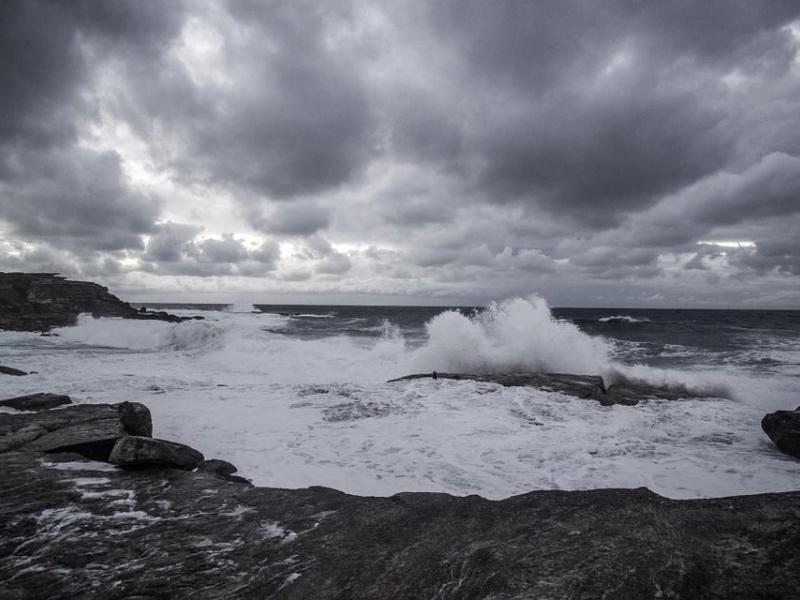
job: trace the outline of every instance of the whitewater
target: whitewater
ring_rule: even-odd
[[[154,436],[186,443],[210,457],[228,460],[257,485],[293,488],[321,485],[360,495],[388,495],[403,491],[433,491],[498,499],[537,489],[582,489],[644,486],[671,498],[713,497],[797,489],[800,463],[780,453],[761,430],[760,419],[769,411],[796,407],[800,399],[800,341],[794,333],[755,327],[743,332],[749,342],[737,350],[692,345],[692,336],[677,336],[686,324],[660,317],[614,313],[569,319],[556,317],[541,297],[509,299],[480,311],[436,310],[417,322],[403,312],[377,308],[271,310],[241,302],[221,310],[172,311],[206,318],[177,324],[81,316],[76,326],[54,330],[55,336],[0,331],[0,363],[38,372],[23,378],[4,377],[0,384],[2,397],[41,391],[69,394],[75,402],[142,402],[153,412]],[[610,406],[531,388],[507,388],[491,383],[431,379],[386,383],[389,379],[431,370],[472,373],[536,371],[603,375],[607,382],[622,374],[660,384],[683,384],[710,396],[702,399],[642,401],[636,406]]]

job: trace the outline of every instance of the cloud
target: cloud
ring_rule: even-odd
[[[543,292],[557,301],[676,301],[681,298],[787,302],[799,271],[800,185],[800,6],[793,0],[767,0],[666,3],[613,0],[605,3],[450,0],[375,4],[357,0],[322,2],[136,2],[13,0],[0,7],[0,238],[8,249],[2,268],[54,268],[131,285],[185,285],[192,293],[208,285],[255,285],[255,279],[273,280],[300,294],[324,291],[482,299],[512,293]],[[704,239],[748,240],[754,247],[711,249],[696,245]],[[628,291],[613,288],[613,278],[624,278]]]

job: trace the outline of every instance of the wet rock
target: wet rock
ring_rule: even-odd
[[[73,403],[69,396],[49,393],[36,393],[12,398],[0,401],[0,406],[10,407],[17,410],[34,411],[49,409]]]
[[[10,367],[0,365],[0,374],[15,376],[24,376],[29,374],[24,371]]]
[[[0,414],[0,452],[22,450],[52,452],[59,451],[71,451],[96,460],[107,460],[116,440],[131,433],[143,435],[152,430],[148,408],[136,403],[123,403],[118,405],[95,404],[77,405],[57,410],[16,414]]]
[[[218,459],[210,459],[204,461],[198,468],[199,470],[215,474],[223,477],[234,474],[238,471],[237,467],[226,461]]]
[[[174,468],[188,470],[192,470],[198,467],[204,460],[202,453],[188,446],[174,442],[147,437],[133,436],[125,436],[117,440],[109,456],[109,462],[118,466],[129,469],[152,468]]]
[[[764,431],[781,451],[796,458],[800,458],[800,406],[797,410],[791,411],[778,411],[768,414],[762,419],[761,426]]]
[[[162,320],[170,322],[179,322],[187,319],[163,312],[149,312],[141,313],[128,303],[121,300],[112,294],[104,287],[92,282],[72,281],[51,273],[0,273],[0,330],[45,331],[51,328],[74,325],[79,314],[87,313],[97,317],[118,317],[138,319]]]
[[[544,390],[562,393],[583,399],[595,400],[605,406],[619,404],[632,406],[645,399],[661,399],[674,400],[682,398],[698,397],[699,395],[683,387],[653,386],[649,384],[618,377],[614,384],[607,388],[601,376],[587,375],[544,373],[457,374],[433,372],[405,376],[389,382],[396,382],[427,378],[436,379],[469,380],[499,384],[508,387],[529,386]]]
[[[155,469],[128,471],[89,461],[55,462],[57,456],[30,452],[0,453],[0,588],[8,598],[86,598],[112,600],[127,598],[281,599],[472,598],[519,600],[530,598],[729,598],[768,599],[796,597],[800,581],[800,492],[686,501],[666,499],[646,490],[539,491],[498,501],[431,493],[405,493],[386,498],[353,496],[321,487],[293,490],[250,487],[227,481],[205,470]]]

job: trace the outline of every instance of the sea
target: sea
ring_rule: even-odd
[[[325,486],[360,495],[385,496],[404,491],[428,491],[499,499],[536,489],[647,488],[669,498],[700,498],[794,490],[800,486],[800,461],[780,453],[759,427],[765,413],[800,405],[800,311],[735,310],[551,309],[541,297],[513,298],[484,307],[443,307],[163,304],[147,308],[205,317],[177,324],[81,316],[76,326],[53,330],[53,335],[0,331],[0,364],[37,372],[29,376],[0,378],[0,397],[43,391],[69,394],[75,402],[142,402],[152,411],[155,436],[191,445],[210,457],[228,460],[257,485],[291,488]],[[457,373],[532,372],[599,374],[611,382],[622,375],[665,386],[683,385],[705,397],[676,400],[645,400],[634,406],[610,406],[542,390],[465,380],[425,379],[391,382],[402,375],[435,371]]]

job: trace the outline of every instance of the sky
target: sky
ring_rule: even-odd
[[[47,271],[100,282],[130,301],[475,304],[537,292],[555,306],[800,308],[800,3],[795,0],[605,0],[428,0],[351,1],[3,0],[0,14],[0,271]]]

